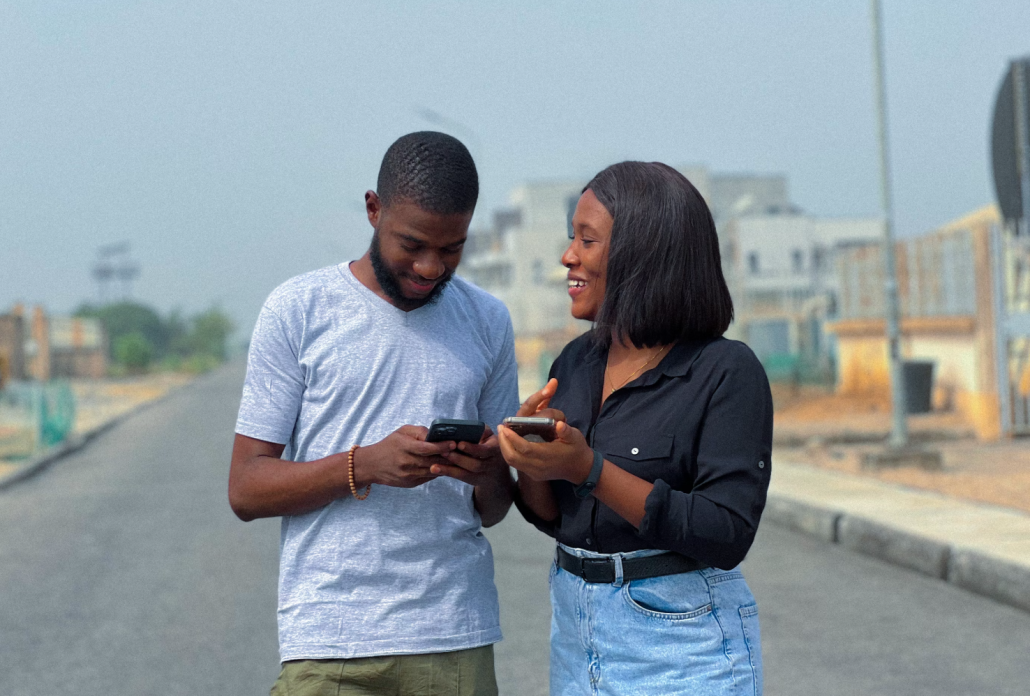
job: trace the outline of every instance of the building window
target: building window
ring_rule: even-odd
[[[792,252],[792,269],[795,274],[799,274],[803,272],[804,268],[804,257],[803,252],[799,249],[794,249]]]
[[[748,252],[748,267],[751,275],[758,275],[760,271],[760,267],[759,254],[756,252]]]
[[[569,239],[573,239],[574,235],[572,221],[578,202],[580,195],[574,195],[568,197],[566,200],[567,226],[567,235]]]
[[[823,270],[826,263],[826,250],[822,247],[817,247],[812,250],[811,263],[814,270],[819,271]]]

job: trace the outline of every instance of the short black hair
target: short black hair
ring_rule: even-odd
[[[711,212],[698,190],[679,172],[665,164],[628,161],[609,166],[594,177],[582,191],[591,190],[614,219],[609,248],[605,294],[594,324],[594,340],[607,347],[614,335],[639,347],[651,347],[695,339],[714,338],[724,334],[733,318],[733,304],[722,270],[718,238]]]
[[[404,135],[393,143],[384,155],[377,181],[377,195],[385,208],[398,199],[408,199],[424,211],[439,214],[467,213],[474,210],[478,198],[479,188],[478,175],[475,164],[467,148],[458,139],[446,134],[433,131],[422,131]]]

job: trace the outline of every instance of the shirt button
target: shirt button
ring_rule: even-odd
[[[587,545],[591,545],[593,543],[592,538],[588,537],[584,540]]]
[[[765,467],[765,465],[764,461],[759,461],[758,466],[761,469]]]
[[[631,449],[631,454],[635,455],[639,454],[639,448],[635,447]]]

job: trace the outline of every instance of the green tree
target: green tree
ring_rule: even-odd
[[[165,323],[168,337],[168,352],[172,355],[182,357],[188,356],[192,351],[191,342],[190,327],[188,322],[183,318],[180,310],[174,309],[169,315]]]
[[[117,362],[121,362],[118,358],[116,348],[119,339],[133,333],[138,333],[144,337],[150,346],[152,355],[164,355],[168,347],[168,328],[158,313],[148,306],[133,302],[120,302],[100,307],[83,305],[75,312],[75,316],[96,318],[100,320],[108,336],[111,358]]]
[[[135,331],[120,336],[113,342],[115,357],[115,361],[132,372],[143,372],[148,368],[154,356],[154,349],[149,340],[141,332]]]
[[[227,358],[227,342],[235,327],[228,315],[219,308],[215,307],[193,317],[189,343],[193,353],[199,355],[207,355],[222,361]]]

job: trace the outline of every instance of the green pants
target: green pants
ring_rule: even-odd
[[[492,645],[472,649],[441,653],[389,656],[331,660],[299,660],[284,663],[280,674],[271,691],[272,696],[497,696]]]

